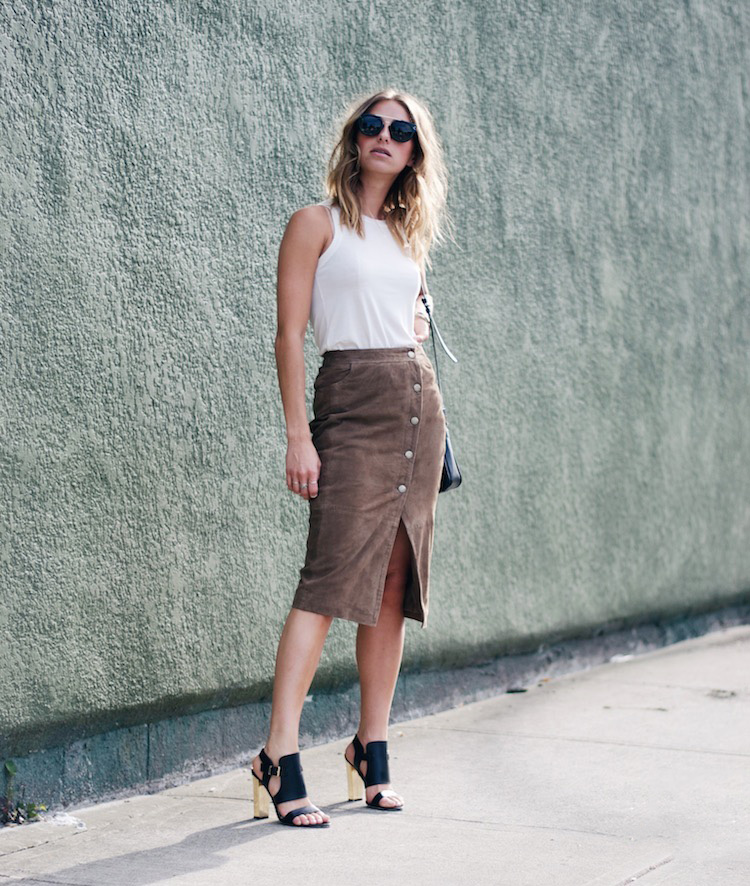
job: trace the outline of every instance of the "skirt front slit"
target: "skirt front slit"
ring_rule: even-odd
[[[421,344],[410,347],[334,350],[326,352],[314,384],[313,419],[310,423],[312,439],[321,461],[318,497],[309,499],[309,525],[306,554],[292,606],[373,626],[378,622],[387,569],[400,520],[405,526],[411,548],[411,562],[404,599],[404,615],[426,625],[429,601],[429,582],[436,504],[445,451],[445,420],[434,370]]]

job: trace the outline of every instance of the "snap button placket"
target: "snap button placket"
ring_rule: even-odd
[[[411,441],[411,448],[406,449],[403,453],[404,457],[409,460],[409,464],[404,476],[404,479],[408,481],[413,472],[416,446],[418,435],[418,431],[416,427],[419,423],[419,415],[410,415],[410,422],[414,429]],[[399,494],[403,494],[407,491],[407,487],[406,483],[401,483],[396,487]],[[419,382],[412,382],[413,391],[417,394],[420,392],[422,387]],[[417,412],[421,405],[421,398],[417,396],[412,408]],[[412,359],[417,356],[416,351],[412,349],[407,351],[407,356]],[[420,376],[420,370],[419,366],[415,366],[414,373],[418,379]]]

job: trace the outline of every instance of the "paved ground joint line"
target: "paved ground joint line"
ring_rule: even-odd
[[[667,857],[630,876],[623,880],[618,881],[614,886],[627,886],[632,883],[660,867],[673,861],[675,857],[671,856],[667,856]]]

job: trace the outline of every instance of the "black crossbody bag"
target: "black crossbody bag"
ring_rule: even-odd
[[[456,460],[450,438],[444,401],[443,400],[442,409],[446,422],[446,441],[444,462],[439,491],[444,492],[458,487],[462,481],[461,473]],[[439,390],[442,397],[435,339],[435,334],[446,353],[454,362],[458,362],[457,358],[453,355],[446,345],[438,329],[424,293],[429,294],[423,268],[421,273],[422,281],[421,298],[427,312],[430,328],[433,345],[435,367]]]

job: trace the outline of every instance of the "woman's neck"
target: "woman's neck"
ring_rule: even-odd
[[[378,177],[374,179],[363,175],[360,179],[360,188],[358,193],[360,210],[364,214],[379,220],[384,220],[383,206],[388,193],[393,183],[393,179],[389,177],[385,179]]]

